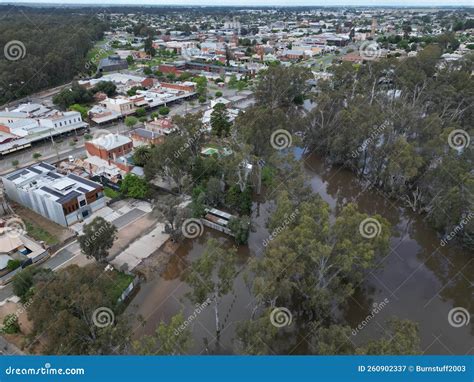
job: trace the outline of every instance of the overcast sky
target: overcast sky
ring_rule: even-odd
[[[34,3],[38,4],[43,3],[74,4],[81,4],[108,5],[112,4],[117,5],[188,5],[243,6],[321,6],[342,6],[346,5],[353,6],[364,6],[368,5],[377,6],[439,6],[443,5],[456,6],[474,6],[474,0],[166,0],[162,1],[158,0],[18,0],[0,0],[0,4],[5,3],[13,4],[18,3]]]

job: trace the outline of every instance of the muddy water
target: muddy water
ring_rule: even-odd
[[[428,354],[464,354],[473,352],[473,324],[457,328],[451,326],[448,321],[448,312],[455,307],[463,307],[473,312],[472,278],[474,267],[471,254],[464,250],[451,246],[440,247],[440,240],[423,219],[392,200],[388,200],[375,190],[366,190],[349,171],[328,166],[315,155],[303,157],[306,171],[310,178],[313,191],[319,193],[335,213],[347,202],[357,202],[361,211],[371,214],[379,213],[391,222],[393,229],[390,254],[379,260],[378,267],[366,275],[365,281],[341,313],[352,328],[356,328],[370,313],[374,304],[389,300],[385,305],[352,340],[356,344],[381,335],[387,329],[386,320],[394,316],[419,322],[422,349]],[[224,353],[232,353],[235,324],[250,317],[253,305],[253,300],[242,273],[236,278],[234,293],[225,297],[222,304],[221,315],[224,325],[220,345],[216,347],[214,312],[212,308],[197,309],[184,297],[190,288],[180,279],[184,269],[201,254],[207,240],[213,236],[227,245],[234,245],[226,236],[207,229],[200,238],[186,241],[171,260],[164,274],[152,277],[147,280],[128,308],[128,312],[142,315],[147,323],[143,326],[134,326],[136,336],[152,333],[159,322],[168,319],[181,310],[186,318],[188,327],[192,328],[194,343],[192,354]],[[251,233],[248,247],[240,247],[238,253],[239,265],[244,268],[250,256],[262,256],[264,239],[268,237],[265,222],[271,209],[271,202],[254,203],[253,216],[255,231]],[[305,352],[305,343],[295,349],[295,353]]]

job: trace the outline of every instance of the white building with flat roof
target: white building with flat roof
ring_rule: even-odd
[[[95,211],[105,206],[105,201],[102,185],[73,174],[64,175],[57,173],[55,167],[44,162],[40,162],[31,166],[14,171],[1,178],[3,183],[6,195],[12,200],[63,226],[68,226],[89,216]]]
[[[32,143],[48,139],[52,139],[57,136],[72,132],[76,132],[88,128],[88,124],[82,120],[81,113],[74,111],[60,112],[56,110],[46,112],[41,108],[41,113],[42,117],[38,117],[39,113],[33,114],[31,110],[26,110],[22,109],[22,111],[0,112],[0,133],[9,134],[12,138],[4,142],[0,141],[0,155],[4,155],[23,148],[31,146]],[[38,113],[40,109],[36,109]]]

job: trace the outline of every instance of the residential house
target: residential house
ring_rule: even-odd
[[[88,168],[89,172],[95,175],[103,175],[109,178],[117,177],[119,180],[125,174],[131,171],[133,167],[129,160],[129,158],[133,149],[133,143],[130,138],[122,135],[112,133],[84,143],[88,157],[88,158],[84,160]]]

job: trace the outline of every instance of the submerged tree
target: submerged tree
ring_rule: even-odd
[[[168,324],[162,321],[158,325],[154,334],[150,335],[146,335],[139,339],[133,342],[133,349],[136,354],[145,355],[182,355],[187,353],[192,345],[192,341],[191,332],[189,328],[183,326],[185,321],[182,313],[181,312],[174,316],[173,316]]]
[[[331,304],[344,302],[353,292],[356,285],[361,282],[364,271],[374,266],[375,259],[387,253],[390,235],[390,226],[386,220],[377,215],[371,217],[357,211],[355,205],[349,204],[342,209],[334,224],[330,223],[329,206],[317,194],[298,205],[293,203],[286,192],[282,192],[278,199],[276,210],[270,222],[271,235],[263,257],[253,261],[252,270],[255,274],[252,285],[254,295],[261,297],[258,305],[265,307],[285,306],[299,316],[304,317],[307,321],[330,318]],[[370,238],[364,231],[371,227],[375,229]],[[365,226],[368,221],[369,227]]]
[[[176,242],[181,240],[183,236],[182,227],[184,221],[191,216],[191,212],[188,208],[180,207],[180,199],[169,195],[164,197],[161,197],[157,200],[154,211],[164,220],[164,231],[169,234],[172,240]]]
[[[237,338],[236,350],[239,354],[256,355],[261,355],[274,354],[276,351],[270,346],[274,345],[278,335],[278,328],[272,324],[270,317],[271,311],[272,310],[268,309],[260,317],[247,321],[243,321],[238,323],[236,331],[236,340]]]
[[[474,83],[471,76],[474,65],[474,54],[465,55],[462,60],[450,63],[440,62],[440,57],[452,42],[449,36],[439,37],[439,44],[428,45],[415,56],[400,61],[394,58],[388,58],[358,66],[346,63],[334,67],[332,79],[318,83],[319,90],[316,100],[317,106],[306,115],[305,146],[322,154],[330,162],[350,168],[368,183],[382,190],[391,197],[399,199],[414,211],[427,214],[429,222],[442,234],[451,233],[472,210],[472,203],[469,197],[474,190],[473,157],[469,144],[473,131],[473,119]],[[463,233],[455,237],[468,248],[473,246],[474,229],[472,224],[464,224]]]
[[[193,290],[187,296],[194,304],[201,304],[210,298],[214,306],[216,333],[217,340],[219,340],[222,327],[220,316],[220,305],[222,298],[232,291],[234,280],[236,276],[236,248],[224,248],[216,239],[210,239],[207,243],[206,247],[201,257],[192,263],[185,277],[186,281]]]
[[[386,322],[387,326],[387,330],[381,338],[372,340],[357,347],[351,339],[352,334],[352,330],[349,326],[333,324],[328,327],[321,326],[311,334],[310,345],[310,349],[313,354],[324,355],[351,355],[355,354],[378,355],[416,355],[421,353],[418,325],[414,322],[409,320],[403,320],[396,318],[392,318]]]

